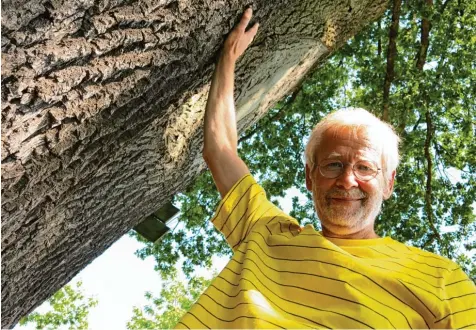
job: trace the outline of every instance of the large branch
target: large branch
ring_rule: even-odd
[[[417,57],[417,61],[416,65],[417,69],[422,70],[426,61],[427,54],[429,45],[429,36],[431,28],[431,23],[426,15],[426,11],[429,11],[433,6],[433,0],[425,0],[426,7],[425,9],[425,13],[422,18],[421,27],[421,35],[419,51]]]
[[[7,0],[2,2],[2,254],[2,328],[9,327],[64,285],[83,268],[135,225],[163,205],[175,194],[184,190],[205,167],[201,156],[203,115],[214,62],[225,36],[236,23],[249,1],[147,0],[107,0],[87,1]],[[236,80],[236,104],[239,132],[251,126],[273,105],[297,86],[308,72],[369,22],[383,14],[387,4],[385,0],[327,1],[302,0],[266,1],[256,0],[254,15],[261,27],[255,41],[237,65]]]
[[[407,116],[408,108],[404,103],[404,113],[400,116],[401,120],[398,126],[397,130],[398,134],[403,136],[406,135],[406,130],[405,132]],[[438,10],[439,18],[443,15],[448,5],[452,0],[447,0],[442,3]],[[447,50],[448,49],[442,50],[442,54],[439,60],[438,67],[439,69],[445,61]],[[435,81],[439,81],[442,72],[439,72],[436,77]],[[427,40],[429,45],[429,30],[428,33]],[[421,51],[422,46],[419,47],[418,55]],[[407,98],[403,94],[402,99]],[[423,27],[421,31],[423,33]],[[427,33],[426,29],[424,33]],[[422,35],[421,37],[422,41],[423,39]],[[426,60],[426,54],[425,56],[425,62]],[[420,71],[423,67],[422,65]],[[423,26],[423,20],[422,23]],[[425,48],[428,49],[428,47]],[[427,24],[429,23],[424,23]]]
[[[385,121],[389,121],[389,97],[391,84],[394,78],[394,70],[395,62],[397,54],[397,45],[396,43],[398,34],[399,26],[399,22],[401,7],[401,0],[394,0],[392,10],[392,22],[389,31],[389,41],[387,49],[387,62],[386,73],[384,82],[383,95],[383,110],[382,119]]]
[[[438,239],[439,242],[442,243],[441,237],[438,230],[435,226],[433,217],[432,202],[433,197],[432,194],[432,175],[433,165],[431,151],[432,142],[434,129],[432,121],[428,98],[430,98],[426,92],[422,96],[425,110],[426,132],[426,136],[424,150],[427,168],[426,179],[425,202],[425,210],[430,227],[433,232],[432,236]],[[418,53],[416,66],[419,71],[422,72],[426,60],[429,43],[429,35],[431,27],[431,23],[428,18],[424,15],[422,19],[421,28],[421,36],[420,47]],[[432,0],[425,0],[426,5],[425,12],[427,12],[432,9],[433,4]]]
[[[293,103],[301,89],[299,88],[300,89],[295,89],[291,95],[285,100],[285,103],[278,112],[271,117],[266,123],[272,123],[277,122],[283,118],[286,113],[288,109]],[[251,130],[244,135],[240,137],[238,142],[240,143],[245,141],[249,139],[253,136],[263,128],[264,122],[260,122],[253,130]]]

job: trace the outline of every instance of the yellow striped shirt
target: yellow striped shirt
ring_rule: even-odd
[[[399,243],[388,237],[384,238],[360,240],[326,239],[310,225],[301,228],[296,220],[267,200],[265,192],[255,181],[251,175],[247,175],[236,183],[220,204],[212,221],[225,236],[234,253],[233,258],[178,324],[178,328],[415,328],[465,328],[476,327],[476,287],[458,265],[447,259],[425,251]]]

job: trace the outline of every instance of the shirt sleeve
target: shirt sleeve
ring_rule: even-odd
[[[454,267],[450,272],[445,281],[445,300],[449,307],[450,312],[439,320],[434,323],[439,328],[456,328],[460,329],[476,327],[476,288],[475,284],[464,272],[457,264],[453,263]]]
[[[289,218],[285,213],[267,199],[265,191],[254,179],[249,173],[238,181],[230,190],[220,203],[212,220],[215,227],[222,233],[233,250],[236,250],[241,242],[245,239],[247,235],[261,223],[265,225],[276,219],[284,217]]]

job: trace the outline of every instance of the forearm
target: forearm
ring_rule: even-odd
[[[249,172],[248,168],[238,155],[237,150],[237,135],[236,118],[234,102],[234,73],[236,61],[253,40],[258,28],[258,23],[245,32],[252,15],[252,11],[249,7],[243,15],[240,21],[227,38],[213,76],[206,107],[204,129],[204,143],[203,156],[211,172],[216,185],[223,198],[237,181]]]
[[[234,77],[235,61],[225,55],[221,55],[217,65],[212,80],[205,112],[204,135],[204,154],[210,153],[227,151],[236,152],[237,148],[237,136],[236,119],[234,101]]]

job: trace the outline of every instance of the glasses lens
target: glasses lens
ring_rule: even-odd
[[[375,177],[378,172],[378,168],[376,164],[370,161],[359,161],[353,165],[354,174],[359,180],[366,181],[370,180]],[[340,161],[333,160],[323,161],[319,167],[321,173],[324,177],[329,178],[336,178],[340,176],[344,171],[344,164]]]
[[[339,161],[324,161],[320,166],[320,170],[322,175],[327,178],[335,178],[339,176],[343,171],[344,167],[343,168],[343,163]]]
[[[361,180],[369,180],[376,176],[378,170],[377,166],[373,163],[368,161],[360,161],[353,165],[354,172],[357,177]]]

